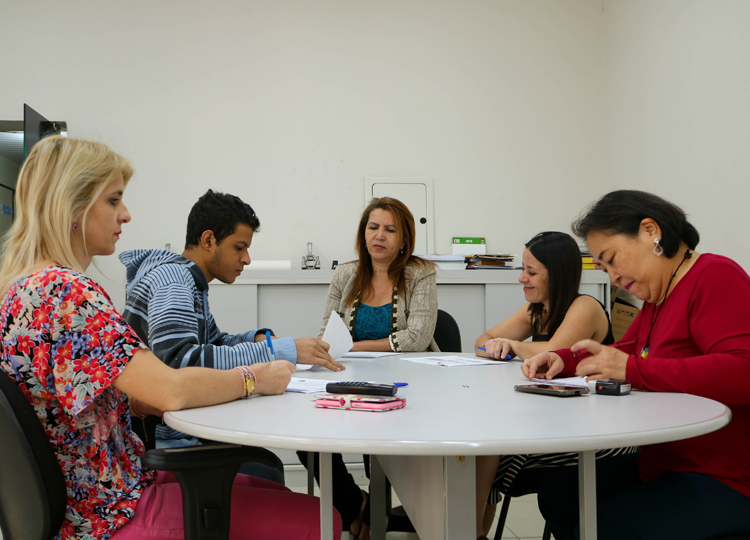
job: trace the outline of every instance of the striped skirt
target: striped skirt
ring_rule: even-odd
[[[488,499],[488,505],[498,504],[502,500],[502,496],[509,492],[515,479],[522,470],[529,468],[562,467],[578,465],[578,453],[573,452],[565,453],[514,455],[501,456],[497,472]],[[624,447],[626,448],[606,449],[596,451],[596,459],[611,457],[633,453],[637,451],[639,447]]]

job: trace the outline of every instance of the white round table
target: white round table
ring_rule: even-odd
[[[487,455],[579,451],[581,487],[581,529],[583,538],[596,538],[594,450],[657,443],[690,438],[722,428],[732,417],[725,405],[705,398],[683,394],[634,392],[626,396],[587,395],[568,399],[514,392],[513,385],[529,383],[522,375],[517,362],[490,366],[440,367],[406,361],[401,358],[429,355],[415,353],[376,359],[342,359],[348,370],[337,374],[318,367],[295,375],[306,378],[409,383],[397,393],[408,401],[404,409],[385,412],[361,412],[315,408],[313,394],[286,393],[280,396],[257,397],[211,407],[166,413],[164,419],[172,427],[189,434],[217,441],[285,449],[321,452],[322,538],[330,538],[330,453],[365,453],[376,456],[371,484],[373,538],[384,538],[385,523],[379,511],[384,508],[379,467],[383,468],[422,538],[474,538],[474,455]]]

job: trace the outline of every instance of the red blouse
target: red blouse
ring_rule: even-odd
[[[626,376],[638,390],[687,393],[712,399],[728,406],[732,414],[732,421],[720,430],[694,438],[642,447],[639,459],[640,478],[647,481],[670,472],[698,472],[712,477],[750,497],[750,277],[737,263],[725,257],[703,253],[675,287],[665,302],[653,329],[647,359],[639,356],[647,338],[655,305],[646,302],[620,341],[622,350],[630,355],[627,362]],[[560,377],[574,375],[577,364],[588,355],[579,355],[575,359],[568,349],[557,351],[566,365]]]

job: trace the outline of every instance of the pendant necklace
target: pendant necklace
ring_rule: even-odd
[[[683,258],[672,275],[669,281],[664,299],[654,310],[651,321],[648,335],[644,346],[641,351],[640,356],[643,359],[647,358],[649,354],[649,348],[652,331],[660,313],[667,299],[671,285],[677,273],[684,262],[692,257],[692,253],[689,248],[688,248],[684,254]]]

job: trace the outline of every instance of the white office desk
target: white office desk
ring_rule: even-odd
[[[251,328],[271,327],[278,336],[317,336],[320,330],[328,287],[332,276],[332,270],[251,270],[252,264],[231,286],[214,281],[210,286],[209,300],[212,312],[220,329],[231,334],[244,332]],[[449,271],[437,270],[438,306],[452,315],[458,322],[462,337],[463,351],[472,351],[475,339],[487,330],[509,317],[525,303],[522,286],[517,282],[521,270],[477,270]],[[607,275],[597,270],[583,270],[580,291],[596,298],[609,307],[609,281]]]
[[[429,366],[389,357],[375,360],[344,360],[348,370],[339,374],[325,371],[303,371],[300,376],[311,378],[410,383],[398,393],[408,401],[404,409],[379,413],[319,409],[314,407],[312,395],[287,393],[281,396],[259,397],[216,406],[164,414],[168,425],[186,433],[220,441],[268,447],[321,452],[321,489],[323,538],[331,538],[330,454],[336,452],[367,453],[375,456],[371,483],[373,539],[384,538],[383,493],[380,466],[384,470],[422,539],[475,539],[474,455],[579,451],[584,464],[581,470],[582,538],[595,538],[595,449],[651,444],[694,437],[721,428],[730,421],[730,410],[718,402],[690,395],[636,392],[622,397],[591,395],[573,398],[558,398],[513,392],[513,385],[526,382],[516,361],[506,365],[448,368]]]

